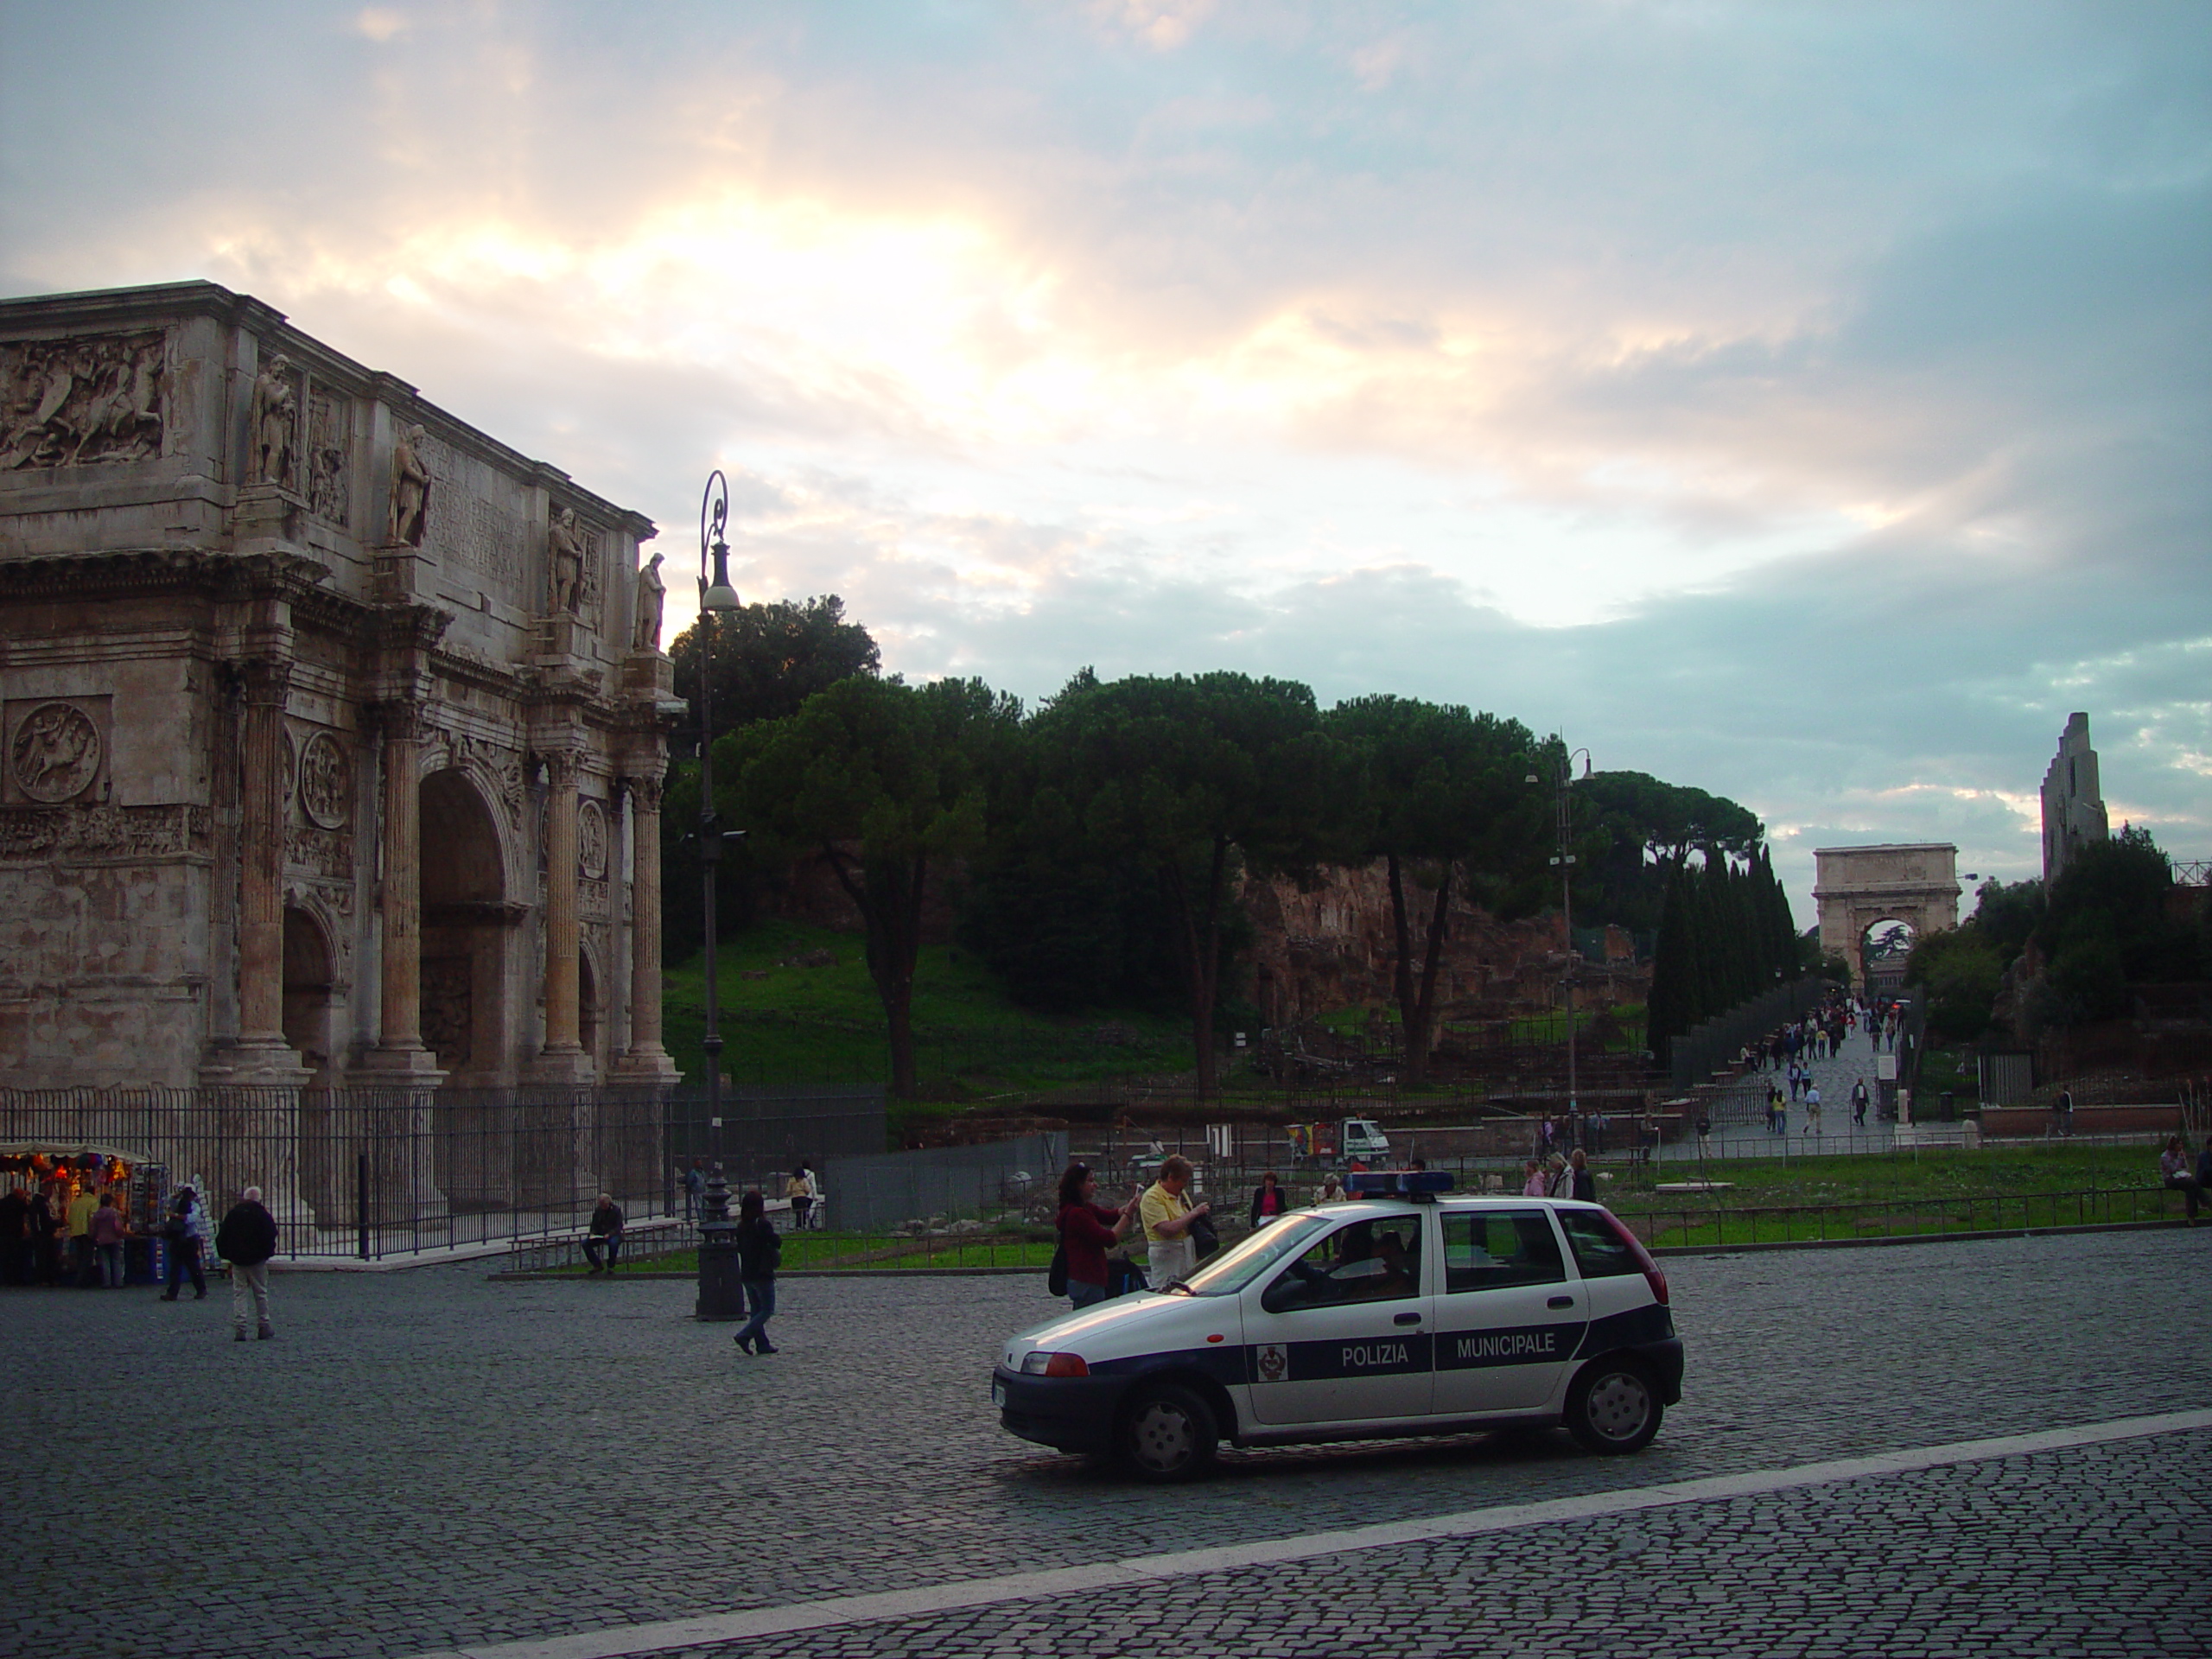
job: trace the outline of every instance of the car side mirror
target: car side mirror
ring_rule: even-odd
[[[1310,1287],[1294,1275],[1285,1275],[1270,1285],[1262,1294],[1261,1303],[1263,1310],[1271,1313],[1283,1313],[1311,1304]]]

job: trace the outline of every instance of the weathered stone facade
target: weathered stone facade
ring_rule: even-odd
[[[1328,867],[1306,891],[1282,878],[1252,883],[1243,895],[1254,930],[1254,1000],[1268,1025],[1294,1024],[1344,1007],[1393,1005],[1396,945],[1386,863],[1360,868]],[[1456,897],[1450,908],[1436,994],[1440,1020],[1497,1020],[1548,1010],[1556,1005],[1570,960],[1563,919],[1557,912],[1508,923]],[[1602,963],[1588,955],[1575,968],[1577,1004],[1586,1008],[1641,1000],[1649,988],[1649,967],[1636,962],[1633,940],[1624,929],[1605,928]],[[1416,964],[1424,947],[1433,894],[1408,884],[1407,893]]]
[[[0,1086],[418,1081],[431,1087],[665,1079],[672,1071],[659,1039],[658,809],[672,700],[668,662],[640,626],[638,549],[654,527],[424,402],[410,385],[347,360],[251,297],[192,283],[0,302]]]
[[[2088,716],[2084,711],[2071,714],[2041,787],[2040,795],[2044,880],[2047,887],[2056,881],[2071,856],[2084,847],[2107,841],[2109,832],[2108,817],[2101,797],[2098,755],[2090,741]]]

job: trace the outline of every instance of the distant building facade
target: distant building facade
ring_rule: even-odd
[[[637,558],[654,527],[302,334],[262,302],[206,283],[0,302],[0,1086],[414,1084],[427,1089],[668,1079],[674,1072],[660,1039],[658,812],[672,701],[668,659],[658,651],[659,579]]]
[[[2082,711],[2071,714],[2041,788],[2044,876],[2046,886],[2056,880],[2072,855],[2083,847],[2106,841],[2109,834],[2107,814],[2101,793],[2098,756],[2090,741],[2088,715]]]

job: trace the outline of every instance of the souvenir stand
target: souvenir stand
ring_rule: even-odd
[[[0,1143],[0,1186],[19,1185],[28,1192],[45,1190],[56,1217],[64,1215],[70,1202],[82,1192],[111,1192],[128,1219],[130,1230],[124,1247],[126,1283],[156,1283],[165,1265],[159,1258],[158,1230],[167,1186],[167,1171],[142,1154],[111,1147],[40,1141]],[[62,1265],[63,1283],[77,1282],[75,1267],[65,1260]]]

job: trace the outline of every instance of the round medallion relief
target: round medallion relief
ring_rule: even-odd
[[[309,738],[299,758],[299,800],[308,817],[321,829],[336,830],[347,826],[353,813],[353,777],[350,761],[344,746],[330,733],[320,732]]]
[[[49,804],[68,801],[83,791],[98,774],[103,753],[102,740],[93,719],[81,709],[67,702],[52,702],[35,707],[19,724],[10,748],[9,760],[14,781],[31,800]]]
[[[588,879],[597,880],[605,876],[607,868],[607,835],[605,812],[597,801],[588,799],[581,802],[578,817],[578,854],[581,874]]]

